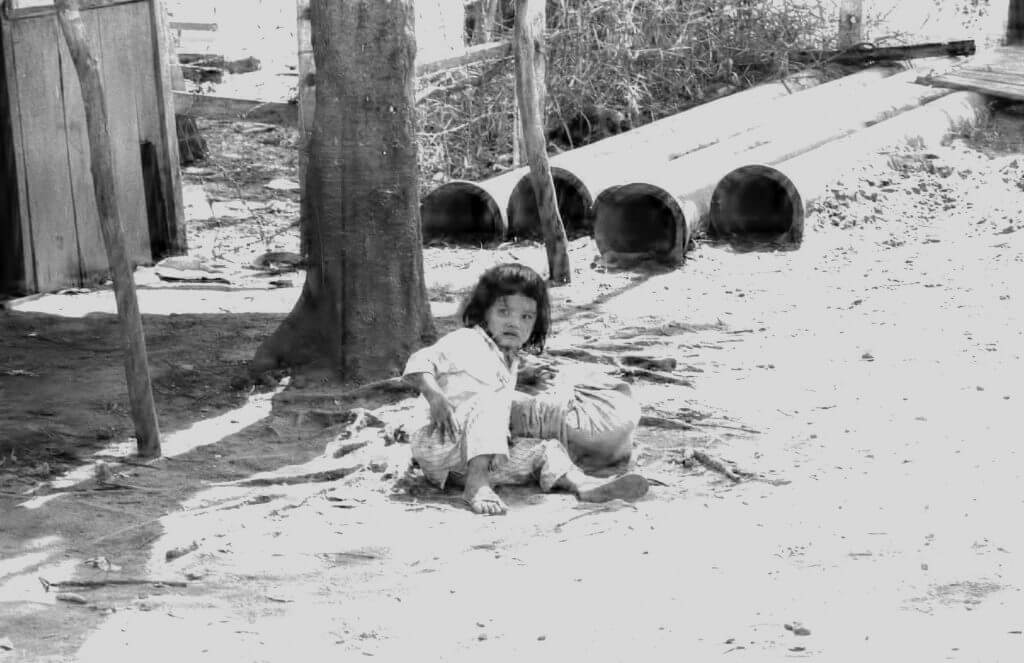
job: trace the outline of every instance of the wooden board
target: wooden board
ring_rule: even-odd
[[[996,48],[993,52],[977,56],[967,63],[940,75],[920,77],[919,82],[952,89],[975,91],[1006,99],[1024,100],[1024,46]]]
[[[147,3],[153,30],[153,46],[156,57],[155,76],[154,80],[157,111],[159,115],[159,133],[153,140],[157,146],[161,178],[165,195],[165,214],[167,226],[163,231],[161,242],[166,253],[179,255],[187,252],[187,246],[177,133],[174,108],[172,73],[167,65],[172,61],[173,49],[167,24],[168,18],[164,0],[151,0]],[[153,256],[154,260],[162,258],[162,254]]]
[[[98,57],[107,104],[108,121],[113,154],[112,159],[117,179],[118,212],[124,229],[127,254],[130,261],[136,264],[150,264],[152,260],[141,165],[139,115],[138,67],[154,67],[154,55],[148,49],[150,29],[148,17],[140,19],[146,12],[145,5],[134,3],[110,6],[83,16],[90,26],[89,20],[98,22],[101,48],[101,53]]]
[[[27,290],[35,292],[62,288],[79,282],[79,253],[66,142],[65,118],[63,109],[61,66],[56,45],[61,38],[55,17],[51,16],[15,21],[10,24],[18,99],[11,110],[20,115],[20,136],[14,136],[23,173],[22,194],[26,212],[23,222],[25,238],[30,247],[25,265]]]
[[[13,54],[10,31],[6,23],[0,21],[0,293],[11,293],[20,294],[27,292],[24,272],[27,246],[24,241],[21,221],[25,214],[19,189],[24,183],[18,171],[14,136],[20,136],[20,121],[16,114],[11,113],[12,96],[16,93],[8,85],[13,67]]]
[[[59,35],[57,46],[61,63],[63,94],[63,106],[66,130],[66,144],[69,166],[69,183],[75,211],[74,218],[79,240],[79,285],[88,285],[92,282],[106,278],[108,274],[108,263],[100,225],[91,170],[88,133],[80,84],[76,70],[63,36]],[[94,50],[100,47],[94,19],[90,14],[83,14],[89,47]],[[58,25],[55,18],[50,17],[54,25]]]

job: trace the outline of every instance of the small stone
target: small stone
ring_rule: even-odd
[[[812,632],[807,628],[802,626],[798,626],[793,628],[794,635],[801,636],[809,636]]]
[[[924,571],[928,571],[929,569],[929,565],[926,563],[921,563],[920,568]]]

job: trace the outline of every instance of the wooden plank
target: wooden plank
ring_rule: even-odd
[[[137,66],[152,66],[152,55],[139,41],[137,33],[149,25],[138,26],[138,8],[131,5],[112,5],[103,11],[82,15],[86,22],[95,21],[99,24],[100,48],[95,55],[99,61],[103,87],[107,99],[110,134],[113,147],[112,161],[117,174],[119,215],[124,225],[126,249],[129,260],[136,264],[151,264],[152,260],[141,165],[138,111]]]
[[[287,102],[275,102],[193,94],[176,91],[173,93],[175,113],[215,119],[257,121],[292,126],[297,124],[298,106]]]
[[[931,84],[952,89],[974,91],[998,97],[1024,101],[1024,83],[1019,75],[994,72],[988,72],[985,76],[977,75],[962,75],[958,73],[951,73],[928,80]]]
[[[167,13],[164,0],[151,0],[148,5],[152,39],[150,48],[154,55],[152,62],[154,103],[153,111],[157,124],[153,136],[146,136],[156,145],[161,185],[164,193],[164,216],[166,224],[161,230],[159,241],[153,244],[159,252],[152,259],[159,259],[168,254],[180,255],[187,253],[187,240],[182,193],[180,165],[173,93],[173,73],[172,50],[167,23]]]
[[[11,32],[18,93],[17,105],[12,109],[20,115],[21,128],[20,138],[24,172],[24,194],[27,207],[25,230],[31,250],[26,261],[27,284],[31,291],[48,291],[79,284],[78,240],[74,222],[74,210],[66,145],[66,132],[61,90],[62,85],[58,50],[53,46],[61,39],[54,16],[12,22]]]
[[[19,7],[17,0],[14,0],[11,8],[7,10],[7,18],[11,20],[18,20],[35,18],[47,16],[56,17],[56,9],[52,4],[46,5],[27,7]],[[80,9],[84,12],[90,10],[103,9],[107,7],[149,1],[147,0],[82,0]]]
[[[201,22],[175,21],[171,20],[169,24],[170,29],[182,31],[218,31],[218,24],[214,22]]]
[[[71,56],[64,39],[59,38],[57,42],[58,53],[61,63],[67,155],[69,167],[69,181],[74,208],[74,222],[78,238],[80,285],[88,285],[93,282],[105,280],[108,275],[108,261],[101,231],[92,178],[87,128],[84,104],[79,81]],[[90,47],[94,50],[100,46],[95,14],[85,20],[93,25],[87,36]]]
[[[23,222],[28,213],[26,202],[22,152],[20,115],[12,110],[17,108],[17,81],[14,75],[14,54],[10,25],[5,21],[0,20],[0,96],[0,292],[22,294],[30,291],[26,278],[26,265],[31,257],[30,246],[24,233]]]
[[[416,75],[425,75],[492,59],[512,57],[512,42],[493,42],[469,47],[459,53],[439,60],[424,62],[417,65],[416,70]]]

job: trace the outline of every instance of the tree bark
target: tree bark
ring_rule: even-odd
[[[516,91],[523,135],[523,141],[537,204],[548,261],[550,280],[556,284],[570,283],[571,273],[567,251],[567,239],[563,223],[558,209],[554,186],[547,154],[543,117],[545,92],[546,65],[543,38],[545,26],[545,0],[517,0],[516,8],[514,38]]]
[[[862,27],[863,13],[862,0],[841,0],[838,35],[837,41],[839,49],[846,49],[862,41]]]
[[[1006,45],[1019,45],[1024,44],[1024,0],[1009,0],[1007,23]]]
[[[313,0],[311,4],[312,42],[316,73],[314,118],[303,199],[308,212],[309,264],[305,285],[296,306],[275,333],[262,344],[250,368],[255,373],[282,367],[299,367],[308,374],[323,372],[349,386],[399,375],[410,352],[435,339],[423,273],[417,177],[413,82],[415,53],[414,14],[411,0]]]
[[[491,41],[494,31],[499,9],[499,0],[478,0],[474,8],[475,16],[474,30],[471,40],[471,44],[482,44]]]
[[[160,434],[149,372],[145,340],[132,271],[126,252],[123,225],[119,216],[107,112],[97,61],[89,49],[79,9],[79,0],[56,0],[58,20],[77,72],[82,93],[89,142],[91,171],[100,224],[112,277],[121,329],[129,402],[136,433],[138,455],[146,458],[159,456],[161,451]]]

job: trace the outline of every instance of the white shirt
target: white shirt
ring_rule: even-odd
[[[485,393],[493,393],[507,391],[510,398],[515,388],[519,362],[516,356],[511,357],[511,365],[506,364],[505,354],[480,326],[461,328],[449,333],[430,346],[419,350],[412,354],[407,362],[403,375],[422,373],[433,374],[443,392],[457,412],[475,396]]]

